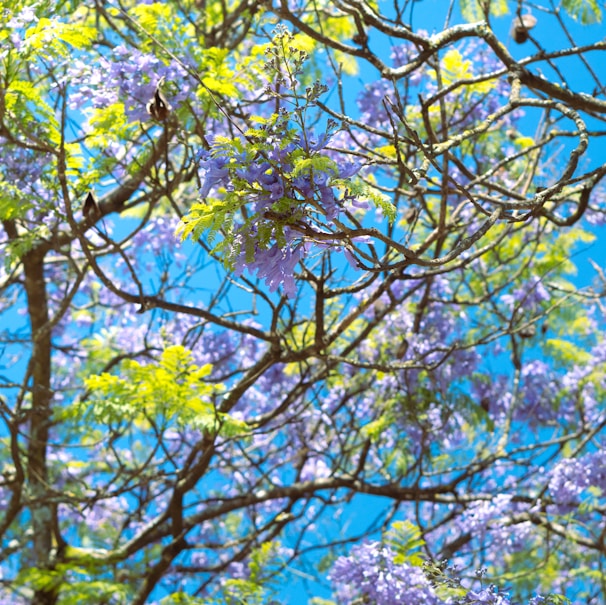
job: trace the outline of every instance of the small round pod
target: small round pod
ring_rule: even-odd
[[[537,19],[532,14],[528,13],[514,18],[513,23],[512,21],[511,35],[516,43],[521,44],[527,41],[529,36],[529,30],[535,27],[537,23]]]

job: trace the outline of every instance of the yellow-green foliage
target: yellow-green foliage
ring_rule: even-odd
[[[31,209],[32,205],[27,196],[20,187],[15,186],[4,180],[0,180],[0,220],[11,220],[22,217]]]
[[[551,338],[546,340],[546,347],[553,359],[564,367],[570,366],[572,364],[583,364],[591,360],[592,356],[589,352],[570,341],[563,339]]]
[[[246,432],[246,425],[217,410],[212,398],[223,390],[222,384],[211,384],[206,381],[212,370],[211,363],[200,367],[193,363],[191,352],[179,345],[166,347],[157,363],[142,364],[131,359],[122,362],[120,375],[106,373],[91,376],[85,380],[86,386],[91,392],[89,413],[98,421],[106,423],[117,423],[125,421],[132,421],[145,427],[148,418],[164,417],[168,420],[175,419],[178,423],[192,425],[213,432],[222,431],[230,435]]]
[[[487,5],[489,6],[490,15],[498,17],[508,14],[508,4],[507,0],[492,0],[488,3],[478,0],[460,0],[461,12],[466,21],[473,22],[485,19],[485,15],[483,7]]]
[[[23,80],[15,79],[10,82],[5,93],[5,105],[7,113],[22,130],[44,130],[48,141],[56,145],[60,144],[61,137],[59,131],[59,124],[52,109],[44,98],[44,91],[32,83]]]
[[[234,83],[247,84],[247,78],[242,77],[233,70],[229,62],[230,56],[228,49],[210,48],[204,51],[203,69],[204,69],[202,81],[209,90],[232,99],[240,98],[241,94]]]
[[[129,597],[132,596],[132,587],[125,584],[103,580],[90,580],[90,567],[86,564],[70,564],[60,563],[53,569],[26,568],[18,575],[17,584],[32,589],[56,589],[61,588],[58,605],[71,605],[75,603],[82,605],[92,605],[104,602],[109,602],[119,605],[125,605],[130,601]]]
[[[19,237],[10,242],[6,247],[6,253],[4,259],[4,265],[7,270],[11,267],[33,248],[34,245],[41,240],[49,237],[50,233],[50,229],[45,225],[39,225],[33,227],[29,230],[21,232]]]
[[[563,7],[573,18],[579,21],[583,24],[601,23],[602,13],[597,0],[563,0]]]
[[[394,558],[394,563],[400,565],[404,563],[415,566],[420,566],[424,563],[421,549],[425,542],[419,528],[408,520],[393,522],[385,537],[385,542],[396,554]]]
[[[208,603],[207,600],[196,597],[189,595],[185,592],[179,591],[163,598],[160,601],[160,605],[204,605]]]
[[[248,564],[249,574],[247,579],[235,578],[224,581],[224,594],[220,602],[227,605],[239,605],[245,603],[249,605],[264,605],[271,601],[269,591],[273,569],[279,561],[279,542],[266,542],[252,552]]]
[[[209,232],[209,243],[212,243],[217,232],[231,223],[230,213],[236,210],[238,206],[229,202],[234,200],[233,196],[226,199],[208,198],[203,202],[197,202],[192,205],[188,214],[182,218],[177,227],[175,232],[184,242],[189,236],[196,242],[204,232]]]
[[[162,25],[171,21],[171,4],[156,2],[151,4],[137,4],[129,10],[129,15],[136,19],[139,25],[145,29],[147,33],[154,35],[158,34],[162,30]]]
[[[472,71],[473,64],[470,59],[464,60],[460,52],[456,49],[450,49],[445,54],[441,62],[441,74],[443,87],[447,87],[454,83],[463,82],[478,76]],[[467,85],[465,89],[468,94],[474,93],[485,94],[491,91],[496,85],[496,80],[489,80]]]
[[[92,129],[91,135],[87,138],[87,144],[94,148],[106,148],[113,140],[127,139],[137,129],[141,127],[138,125],[129,124],[125,114],[124,105],[121,101],[101,107],[87,109],[86,112],[89,116],[89,123]]]
[[[31,49],[41,52],[41,56],[47,56],[47,53],[54,52],[61,56],[65,57],[69,56],[73,49],[77,49],[81,50],[87,48],[95,38],[96,34],[96,29],[79,23],[65,23],[55,19],[41,18],[35,25],[27,30],[25,38],[27,43]]]
[[[372,202],[376,207],[381,209],[391,224],[397,216],[397,210],[390,198],[386,195],[375,189],[360,179],[356,178],[350,179],[334,179],[331,184],[339,190],[347,193],[355,197],[360,200],[367,200]]]

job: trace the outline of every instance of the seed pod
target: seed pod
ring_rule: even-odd
[[[413,207],[409,207],[406,211],[403,216],[403,218],[406,222],[408,224],[412,224],[417,218],[419,212],[417,208]]]
[[[401,342],[398,348],[396,353],[396,357],[399,359],[403,359],[406,355],[407,351],[408,353],[409,343],[408,341],[405,337]]]
[[[92,217],[97,217],[101,214],[93,193],[89,191],[85,199],[82,210],[82,213],[85,219],[88,219]]]
[[[172,108],[160,88],[164,81],[164,78],[161,78],[155,90],[153,99],[147,103],[146,108],[151,117],[158,121],[165,121],[169,113]]]
[[[521,44],[527,41],[529,36],[529,30],[536,26],[537,20],[532,14],[528,13],[515,18],[512,23],[511,35],[516,43]]]
[[[520,329],[518,332],[519,336],[524,339],[528,339],[533,338],[536,334],[536,326],[533,324],[528,324]]]

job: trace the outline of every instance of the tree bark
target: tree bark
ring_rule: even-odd
[[[51,564],[52,540],[52,503],[48,491],[47,451],[51,413],[51,333],[49,321],[48,300],[44,272],[44,256],[34,249],[24,257],[25,287],[32,334],[33,347],[29,370],[31,389],[31,405],[29,429],[29,441],[27,449],[27,481],[29,488],[30,508],[33,533],[33,547],[34,565],[40,569],[48,568]],[[32,600],[33,605],[54,605],[57,600],[56,590],[37,589]]]

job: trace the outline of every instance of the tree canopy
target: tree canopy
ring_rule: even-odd
[[[606,363],[603,225],[605,220],[606,48],[599,0],[392,0],[238,0],[92,1],[4,0],[0,5],[0,247],[0,351],[0,601],[17,604],[313,604],[317,605],[600,604],[606,597]]]

